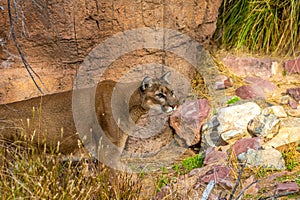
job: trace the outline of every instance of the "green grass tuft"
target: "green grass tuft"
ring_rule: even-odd
[[[173,170],[178,174],[184,174],[188,173],[193,169],[197,168],[201,168],[203,166],[204,156],[203,154],[196,154],[195,156],[186,158],[187,159],[182,160],[180,164],[176,164],[173,166]]]
[[[217,25],[217,30],[215,35],[215,39],[218,40],[223,47],[228,48],[244,49],[245,48],[254,53],[261,53],[261,52],[269,54],[274,53],[284,53],[290,55],[299,54],[300,32],[300,19],[299,15],[300,11],[300,1],[294,0],[241,0],[237,1],[233,0],[224,0],[219,12],[219,17]]]

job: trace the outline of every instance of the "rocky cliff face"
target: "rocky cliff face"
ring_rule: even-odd
[[[114,34],[127,30],[144,27],[157,27],[177,30],[193,38],[201,44],[207,45],[215,30],[218,10],[222,0],[209,0],[185,1],[181,0],[161,1],[156,0],[136,1],[109,1],[99,0],[87,1],[55,0],[51,1],[39,0],[18,1],[12,0],[10,4],[14,31],[21,50],[28,62],[44,83],[44,87],[38,82],[42,89],[47,94],[71,90],[77,71],[84,59],[93,48]],[[0,10],[0,72],[1,76],[0,83],[0,104],[23,100],[41,95],[30,78],[23,64],[12,37],[8,11],[8,2],[1,2],[4,10]],[[175,68],[188,77],[192,77],[193,69],[187,61],[171,53],[164,54],[161,50],[148,50],[144,49],[129,53],[117,59],[106,73],[105,78],[117,79],[134,66],[146,63],[162,63]]]

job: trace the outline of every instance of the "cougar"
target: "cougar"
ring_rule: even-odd
[[[0,135],[7,140],[15,140],[17,136],[24,135],[38,145],[46,144],[49,147],[53,147],[63,153],[67,154],[72,152],[78,148],[78,143],[79,139],[76,129],[72,112],[72,91],[43,96],[23,101],[4,105],[0,105]],[[124,131],[120,130],[119,123],[126,123],[131,120],[135,123],[152,108],[158,109],[169,115],[175,110],[178,105],[178,100],[173,91],[169,87],[169,80],[170,72],[168,72],[161,77],[153,79],[147,76],[140,82],[139,86],[131,95],[128,105],[124,104],[117,104],[116,107],[112,107],[112,96],[117,83],[110,80],[101,81],[97,86],[95,96],[95,109],[98,122],[108,139],[114,144],[121,147],[125,144],[124,138],[126,139],[127,135]],[[122,115],[131,119],[119,118],[121,122],[114,118],[113,110],[122,110],[125,105],[130,113]],[[117,101],[123,100],[122,93],[126,94],[126,85],[119,95]]]

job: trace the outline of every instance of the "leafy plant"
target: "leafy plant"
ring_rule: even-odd
[[[235,103],[241,100],[239,97],[234,97],[232,98],[226,102],[228,103],[226,104],[230,105]]]
[[[185,169],[187,173],[191,171],[193,169],[202,167],[204,159],[204,155],[202,154],[196,154],[195,156],[188,158],[187,158],[182,161],[182,165]]]
[[[158,180],[156,188],[157,191],[160,191],[162,187],[163,187],[169,184],[170,182],[168,178],[164,173],[159,180]]]
[[[204,156],[203,154],[196,154],[195,156],[191,157],[189,157],[181,161],[181,163],[173,165],[173,170],[178,174],[185,174],[189,172],[193,169],[197,168],[201,168],[203,166]]]

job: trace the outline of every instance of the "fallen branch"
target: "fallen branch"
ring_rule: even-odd
[[[254,184],[258,182],[258,180],[256,180],[254,181],[244,188],[236,198],[236,200],[240,199],[244,194],[246,190],[252,186]]]
[[[230,200],[234,199],[233,198],[234,193],[236,192],[237,188],[239,185],[241,181],[242,174],[246,165],[247,164],[243,163],[241,168],[239,169],[238,170],[238,178],[235,185],[230,194],[229,199]]]

